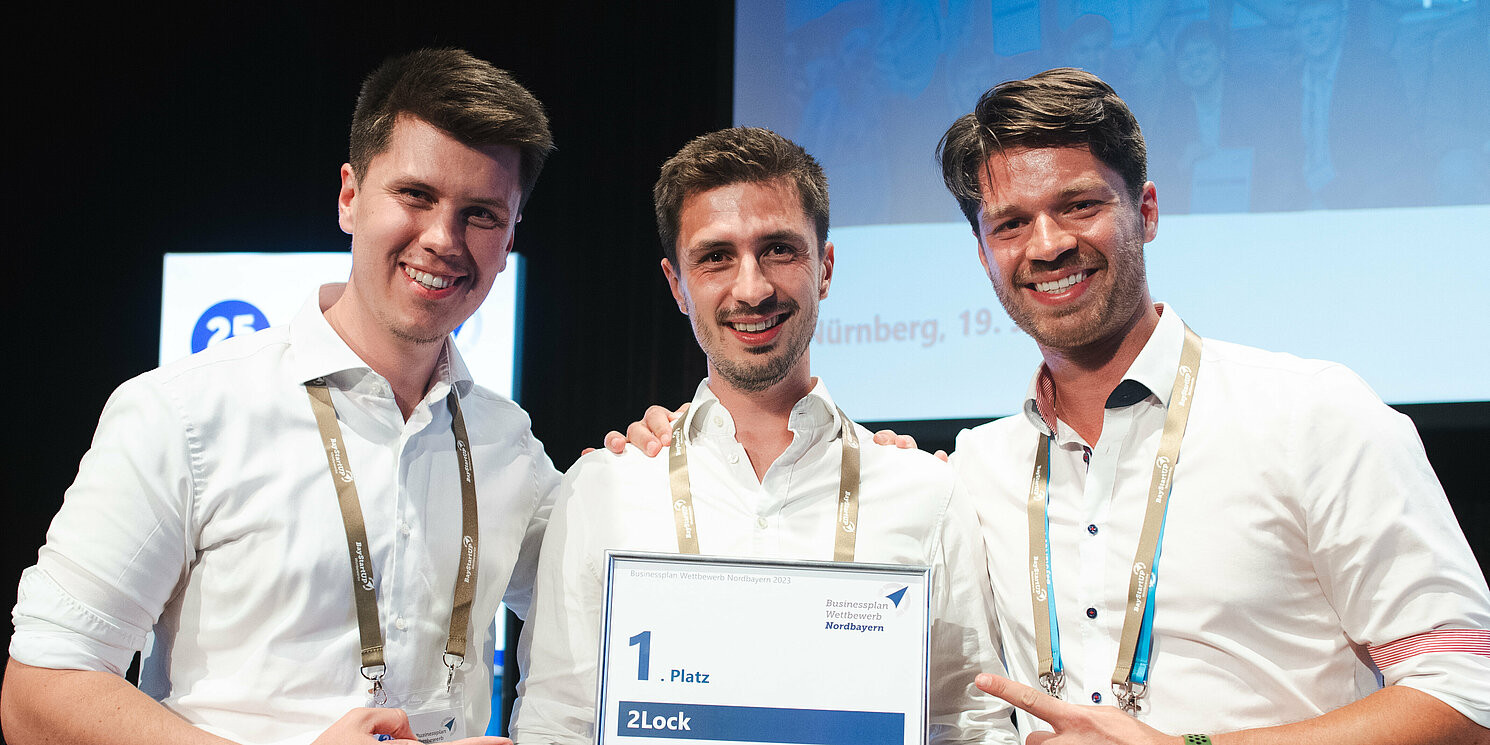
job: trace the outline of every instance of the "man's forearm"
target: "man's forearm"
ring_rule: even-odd
[[[8,663],[0,696],[0,713],[6,740],[13,745],[61,744],[180,745],[232,745],[229,741],[195,728],[118,676],[106,672],[52,669],[29,666],[12,659]]]
[[[1490,745],[1490,730],[1481,727],[1445,703],[1427,693],[1403,686],[1389,686],[1360,700],[1315,718],[1291,724],[1212,736],[1214,745],[1356,745]]]

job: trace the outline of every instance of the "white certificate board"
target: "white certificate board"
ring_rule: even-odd
[[[662,737],[676,742],[793,743],[824,745],[918,745],[925,742],[930,582],[928,567],[826,562],[792,562],[619,552],[609,552],[600,660],[596,743],[642,743]]]

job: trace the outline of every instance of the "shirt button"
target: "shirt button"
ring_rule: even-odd
[[[1091,695],[1091,699],[1094,704],[1100,704],[1102,697],[1099,692],[1093,692]]]
[[[712,419],[712,424],[716,427],[722,427],[723,424],[722,417],[716,415]]]
[[[1096,535],[1098,532],[1098,528],[1095,524],[1091,524],[1087,526],[1087,531],[1092,535]]]
[[[411,534],[411,530],[410,526],[406,523],[400,522],[399,527],[399,531],[402,535],[406,537]]]
[[[394,624],[395,628],[399,630],[405,630],[408,624],[404,618],[400,616],[395,619]]]
[[[757,524],[760,529],[764,529],[768,527],[768,523],[765,517],[758,517]]]
[[[736,464],[739,462],[739,458],[737,454],[732,454],[728,456],[728,462],[731,464]]]
[[[1086,614],[1089,619],[1095,619],[1097,615],[1097,611],[1094,607],[1090,607],[1086,609]]]

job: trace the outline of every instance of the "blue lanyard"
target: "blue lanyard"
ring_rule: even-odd
[[[1152,631],[1156,592],[1159,579],[1158,569],[1163,543],[1163,527],[1161,523],[1159,546],[1153,558],[1150,568],[1148,592],[1129,679],[1134,685],[1146,686],[1149,672],[1149,664],[1152,648]]]
[[[1173,478],[1191,406],[1201,355],[1201,339],[1186,325],[1183,346],[1154,468],[1140,541],[1133,562],[1117,664],[1111,680],[1121,709],[1136,714],[1141,708],[1139,701],[1146,694],[1152,648],[1152,630],[1158,579],[1157,571]],[[1041,433],[1027,504],[1031,549],[1030,576],[1037,649],[1040,659],[1039,681],[1049,694],[1059,697],[1063,683],[1063,665],[1060,654],[1051,563],[1048,508],[1052,438]]]
[[[1028,507],[1030,526],[1030,593],[1034,610],[1036,645],[1039,655],[1039,682],[1049,695],[1058,697],[1064,684],[1063,665],[1060,649],[1060,637],[1055,597],[1049,536],[1049,521],[1047,503],[1050,484],[1050,451],[1053,443],[1049,437],[1042,435],[1036,454],[1036,461],[1031,480]],[[1036,545],[1043,546],[1043,553],[1034,553]],[[1047,621],[1041,624],[1042,614]]]

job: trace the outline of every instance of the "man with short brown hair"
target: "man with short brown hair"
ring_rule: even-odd
[[[1105,82],[1081,70],[1057,69],[994,87],[947,131],[939,148],[945,181],[969,220],[989,279],[1010,317],[1038,343],[1043,359],[1018,414],[961,433],[952,459],[980,510],[1010,680],[986,675],[979,685],[1034,716],[1024,731],[1053,729],[1059,743],[1188,743],[1465,743],[1486,741],[1490,714],[1490,593],[1408,420],[1382,404],[1366,384],[1344,367],[1202,338],[1149,295],[1142,247],[1158,233],[1158,191],[1145,177],[1143,138],[1130,111]]]
[[[522,208],[552,143],[540,103],[506,73],[459,50],[424,50],[388,61],[366,80],[354,115],[350,162],[341,167],[338,222],[352,237],[352,272],[345,285],[323,285],[289,324],[236,338],[128,381],[114,393],[37,561],[22,577],[3,700],[5,735],[11,743],[360,743],[374,740],[448,742],[484,732],[489,718],[495,615],[504,598],[520,615],[526,612],[537,551],[557,477],[519,406],[471,381],[450,334],[480,306],[509,256]],[[139,691],[122,678],[135,652],[144,650]]]
[[[511,732],[519,743],[588,743],[594,735],[605,552],[610,549],[741,557],[926,565],[932,568],[928,722],[932,743],[1012,743],[1007,707],[974,689],[972,680],[981,667],[998,666],[986,571],[979,551],[975,514],[949,468],[925,453],[868,445],[868,434],[835,405],[825,383],[811,374],[808,351],[820,301],[828,296],[835,259],[828,228],[827,180],[817,162],[797,145],[766,129],[734,128],[699,136],[663,165],[654,193],[664,272],[680,312],[687,315],[708,361],[708,373],[676,435],[687,443],[682,494],[672,492],[669,458],[650,458],[635,449],[619,454],[602,451],[583,456],[564,477],[541,556],[532,624],[526,624],[519,656],[525,670]],[[675,525],[674,505],[685,496],[692,505],[692,545]],[[857,496],[857,517],[840,530],[839,487]]]

